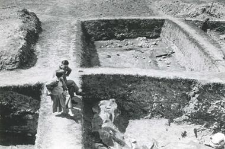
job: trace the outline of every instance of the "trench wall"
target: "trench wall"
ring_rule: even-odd
[[[172,21],[167,19],[119,19],[111,20],[104,19],[100,20],[92,20],[82,21],[78,24],[81,35],[77,40],[82,42],[81,49],[78,51],[79,63],[81,67],[91,67],[100,66],[98,55],[93,41],[102,40],[108,40],[115,39],[120,40],[132,38],[142,37],[153,38],[157,38],[161,37],[166,44],[174,49],[175,56],[179,64],[185,67],[187,71],[219,71],[214,61],[214,58],[211,57],[196,39],[193,38],[188,32],[184,30],[178,25]]]
[[[92,112],[90,111],[92,106],[99,100],[106,100],[111,98],[115,98],[122,116],[122,119],[118,118],[116,122],[122,130],[126,127],[124,116],[128,119],[139,119],[146,116],[155,117],[162,117],[170,119],[175,119],[185,115],[188,118],[184,121],[187,121],[199,124],[203,124],[207,122],[210,126],[215,123],[219,123],[218,129],[223,129],[225,120],[220,118],[224,117],[225,107],[225,85],[216,83],[208,84],[202,84],[195,80],[182,79],[176,78],[178,79],[156,78],[143,76],[117,75],[84,75],[82,78],[82,89],[84,93],[83,99],[84,105],[84,113],[91,114],[87,117],[91,117]]]
[[[213,30],[222,34],[225,34],[225,21],[209,21],[208,24],[209,29],[212,30]],[[187,23],[192,24],[198,27],[199,28],[200,28],[203,22],[204,21],[198,20],[186,20]]]
[[[78,28],[78,31],[80,28],[81,35],[80,33],[81,36],[77,38],[77,40],[76,44],[80,44],[77,42],[81,41],[82,45],[80,45],[81,49],[78,53],[77,56],[79,60],[81,68],[82,67],[89,67],[100,66],[100,62],[99,61],[97,52],[94,43],[94,41],[101,40],[108,40],[115,39],[120,40],[132,38],[143,37],[152,38],[156,38],[160,37],[161,29],[163,25],[164,21],[163,19],[147,19],[149,20],[143,19],[116,19],[114,20],[93,20],[83,21],[79,23],[81,24],[77,24]]]
[[[38,111],[40,107],[40,98],[41,94],[42,86],[41,84],[36,84],[34,85],[25,85],[25,87],[21,86],[12,86],[0,87],[0,122],[1,120],[0,127],[0,144],[3,145],[15,145],[30,144],[34,144],[35,140],[35,136],[37,132],[38,118],[39,114]]]
[[[157,38],[160,36],[162,25],[163,27],[164,19],[116,19],[114,20],[97,20],[85,21],[82,23],[84,30],[83,30],[86,35],[90,37],[95,41],[100,40],[105,40],[116,39],[120,40],[139,37],[153,38]]]
[[[174,50],[176,54],[176,58],[180,64],[190,71],[218,71],[218,69],[211,58],[210,57],[208,53],[204,51],[204,49],[196,40],[191,37],[189,33],[183,30],[180,26],[173,22],[169,20],[166,20],[162,29],[161,38],[162,36],[163,41],[167,43],[168,45],[172,45]]]

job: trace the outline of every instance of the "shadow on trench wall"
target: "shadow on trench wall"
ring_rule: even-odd
[[[107,100],[111,98],[115,98],[118,105],[118,108],[122,114],[115,119],[115,124],[121,132],[125,132],[127,125],[128,127],[129,120],[143,118],[145,117],[152,118],[156,117],[161,118],[165,118],[173,120],[182,116],[188,117],[187,119],[183,119],[183,122],[190,122],[194,124],[201,124],[206,127],[210,127],[216,123],[218,125],[214,132],[224,130],[225,114],[224,116],[225,108],[225,85],[216,83],[208,84],[202,84],[195,80],[173,79],[157,78],[142,76],[120,75],[106,75],[100,74],[98,75],[86,75],[82,76],[82,89],[84,93],[83,100],[84,107],[83,108],[84,121],[83,126],[83,138],[84,146],[87,148],[91,146],[93,142],[98,142],[97,138],[91,131],[91,121],[93,117],[92,106],[101,100]]]
[[[35,136],[37,132],[38,117],[39,115],[38,111],[40,107],[40,97],[42,93],[43,84],[36,84],[35,85],[15,86],[0,87],[0,144],[3,145],[19,145],[34,144],[35,142]]]

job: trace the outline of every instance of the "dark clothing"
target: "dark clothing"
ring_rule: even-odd
[[[204,21],[201,27],[201,29],[205,32],[207,32],[207,30],[209,27],[208,21]]]
[[[60,70],[64,70],[63,78],[65,81],[66,82],[67,81],[66,77],[69,76],[72,71],[72,69],[68,67],[67,67],[63,69],[63,67],[62,69],[60,65],[59,68]]]
[[[67,83],[66,84],[68,88],[69,93],[71,98],[75,96],[74,93],[79,94],[79,89],[75,82],[72,80],[67,80]]]
[[[53,102],[52,109],[53,109],[53,113],[59,111],[57,110],[62,111],[60,110],[65,109],[65,99],[66,99],[63,93],[67,88],[67,87],[63,79],[57,78],[54,79],[50,82],[46,84],[46,88],[52,93],[50,95]]]
[[[58,92],[57,90],[59,89],[57,88],[61,88],[62,87],[64,91],[67,90],[67,86],[64,80],[62,79],[57,80],[59,79],[54,79],[56,80],[52,80],[50,83],[46,84],[47,89],[52,92],[53,92],[54,95],[54,91],[55,92],[59,93]],[[60,87],[59,86],[59,84],[60,82],[62,86]]]
[[[78,94],[79,93],[79,89],[75,82],[72,80],[67,80],[67,78],[65,77],[69,76],[72,71],[72,69],[68,67],[64,68],[64,69],[60,66],[59,65],[59,69],[64,71],[63,77],[64,81],[65,82],[68,89],[69,94],[71,98],[75,96],[74,93]]]

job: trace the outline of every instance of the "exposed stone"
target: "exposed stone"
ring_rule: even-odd
[[[93,145],[95,149],[108,149],[108,147],[100,143],[94,143],[94,145]]]
[[[92,121],[92,132],[98,132],[99,136],[101,140],[106,146],[118,149],[124,147],[128,146],[127,145],[125,141],[124,136],[119,130],[113,123],[116,116],[118,116],[117,105],[114,98],[109,100],[102,100],[100,101],[92,107],[92,111],[95,113],[93,118]],[[99,144],[95,144],[95,149],[96,148],[101,148],[101,145],[97,146]]]
[[[225,145],[225,135],[222,133],[217,133],[213,135],[209,138],[211,139],[209,143],[205,143],[208,145],[216,149],[224,149]]]

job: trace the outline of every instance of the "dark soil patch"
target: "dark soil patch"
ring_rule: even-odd
[[[83,134],[83,141],[85,148],[91,148],[94,142],[101,141],[95,136],[97,135],[91,132],[91,122],[93,115],[93,113],[91,109],[95,103],[101,100],[106,100],[111,98],[115,98],[118,105],[118,108],[122,114],[115,119],[115,124],[121,132],[125,132],[129,122],[129,120],[136,120],[144,118],[165,118],[172,122],[179,123],[200,124],[213,131],[216,132],[223,130],[225,125],[224,124],[223,114],[224,112],[223,101],[225,90],[225,86],[221,84],[210,84],[202,85],[194,80],[172,79],[174,80],[147,77],[135,76],[111,75],[91,75],[89,76],[83,76],[82,90],[84,91],[83,101],[84,107],[83,115],[84,113]],[[215,128],[214,125],[218,125]]]
[[[1,113],[0,122],[1,120],[0,127],[0,144],[3,145],[17,145],[30,144],[34,144],[35,140],[35,136],[37,132],[38,114],[39,116],[38,111],[40,107],[40,99],[42,87],[41,85],[36,85],[36,86],[16,87],[9,87],[1,88],[0,99],[0,115]]]

